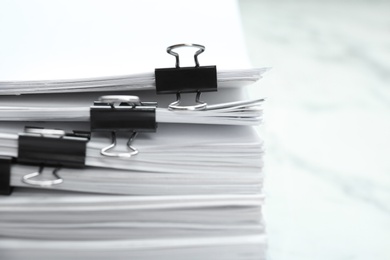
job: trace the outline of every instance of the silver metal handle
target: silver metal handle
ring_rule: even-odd
[[[200,49],[194,54],[195,67],[199,67],[198,56],[199,55],[205,51],[205,46],[197,44],[191,44],[185,43],[183,44],[178,44],[167,47],[167,52],[172,55],[175,56],[176,62],[176,68],[180,68],[179,54],[175,52],[172,51],[173,49],[183,47],[195,47]]]
[[[137,132],[133,132],[129,139],[127,143],[127,147],[131,150],[131,152],[125,153],[119,153],[107,152],[112,149],[116,146],[117,141],[116,140],[116,133],[114,132],[112,132],[111,136],[112,142],[110,145],[101,149],[101,153],[103,156],[114,157],[125,158],[129,158],[137,154],[138,154],[138,150],[132,146],[131,145],[131,144],[134,140],[137,134]]]
[[[37,180],[31,179],[38,176],[42,174],[43,168],[43,166],[41,166],[37,172],[34,172],[26,175],[22,177],[22,182],[23,182],[29,185],[43,187],[49,187],[60,184],[64,181],[63,180],[57,173],[59,171],[60,167],[57,167],[57,168],[53,170],[52,174],[57,178],[53,180]]]

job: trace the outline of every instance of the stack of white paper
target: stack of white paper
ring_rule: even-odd
[[[80,259],[247,259],[255,259],[264,254],[265,246],[264,226],[261,216],[261,208],[263,197],[258,195],[224,195],[202,196],[156,196],[142,197],[90,195],[56,192],[39,193],[26,190],[19,190],[11,197],[0,200],[0,250],[2,259],[34,259],[40,257],[47,259],[67,259],[76,257]]]
[[[263,142],[254,127],[262,123],[264,98],[247,97],[247,91],[268,69],[248,69],[244,45],[236,3],[232,1],[199,1],[190,5],[181,1],[161,1],[96,2],[67,3],[59,9],[48,0],[44,5],[24,3],[28,15],[33,13],[38,20],[28,20],[32,28],[38,28],[29,39],[33,41],[43,34],[46,40],[59,31],[73,33],[50,45],[67,54],[59,58],[46,52],[48,45],[32,43],[25,47],[36,46],[36,50],[29,50],[29,56],[20,51],[9,51],[13,55],[3,55],[0,69],[0,156],[15,158],[11,167],[10,184],[14,189],[12,195],[0,197],[0,260],[48,259],[138,259],[142,260],[167,259],[259,260],[265,257],[266,240],[262,212],[263,200]],[[130,145],[138,150],[138,154],[130,156],[103,156],[101,150],[111,144],[112,133],[92,132],[86,147],[85,168],[60,167],[22,163],[18,161],[19,134],[28,126],[56,129],[91,131],[90,107],[103,95],[137,95],[142,102],[157,102],[156,116],[157,126],[156,132],[140,132]],[[168,109],[168,105],[177,99],[174,94],[156,95],[154,74],[142,72],[174,65],[173,58],[165,52],[168,45],[183,42],[203,43],[208,49],[200,58],[201,66],[209,64],[217,66],[218,91],[203,93],[200,100],[208,105],[202,110],[177,111]],[[23,19],[14,20],[7,10],[20,10],[11,3],[0,5],[0,13],[6,23],[0,23],[5,39],[14,39],[13,34],[3,28],[4,24],[13,24],[21,36],[19,24]],[[132,133],[118,131],[114,153],[124,153],[129,151],[126,143]],[[188,93],[181,96],[184,105],[194,105],[195,93]],[[23,181],[26,176],[41,169],[41,174],[33,178],[39,185]],[[53,22],[55,30],[46,30],[47,21]],[[72,45],[84,50],[73,56]],[[62,182],[46,185],[46,181],[61,178]],[[51,18],[41,24],[38,19],[47,15]],[[83,26],[85,19],[93,21],[87,29]],[[191,53],[189,63],[193,65],[193,53]],[[12,66],[17,61],[26,65]],[[113,65],[111,58],[121,64]],[[153,30],[147,24],[153,22]],[[73,14],[65,15],[66,9]],[[99,31],[97,38],[93,30]]]
[[[28,81],[0,81],[0,95],[14,95],[27,94],[50,93],[88,92],[101,92],[147,90],[155,89],[155,80],[154,73],[144,73],[142,74],[110,77],[92,78],[80,79],[58,80]],[[267,69],[266,67],[262,69],[230,70],[219,71],[217,75],[218,87],[222,88],[229,87],[236,87],[250,84],[258,80]]]
[[[219,194],[260,193],[263,179],[261,171],[262,167],[263,144],[253,129],[245,126],[212,126],[204,127],[200,125],[170,125],[162,124],[158,129],[158,133],[140,133],[132,144],[140,153],[130,158],[106,157],[101,155],[100,150],[111,143],[109,136],[93,135],[87,146],[86,169],[75,169],[63,167],[58,173],[65,182],[49,188],[55,189],[74,190],[81,191],[141,195],[197,194]],[[18,136],[14,134],[4,134],[0,135],[0,155],[17,157]],[[14,165],[12,169],[12,186],[27,186],[21,181],[24,175],[37,171],[38,167],[29,165]],[[127,139],[120,137],[115,152],[126,152],[125,144]],[[51,179],[50,170],[42,178]],[[16,124],[13,129],[17,128]]]
[[[196,111],[173,111],[166,108],[157,108],[156,113],[156,119],[158,123],[177,123],[200,124],[214,124],[237,125],[258,125],[262,119],[262,107],[263,99],[251,100],[239,101],[208,105],[206,109]],[[0,106],[0,121],[28,121],[32,122],[51,121],[89,122],[90,118],[90,108],[86,106],[82,107],[71,106],[71,104],[63,107],[26,106]]]
[[[240,88],[250,83],[244,78],[236,77],[224,79],[222,86],[217,86],[222,89],[215,93],[205,93],[203,98],[207,103],[206,109],[198,111],[173,111],[168,109],[168,104],[175,100],[174,95],[156,95],[154,91],[130,92],[142,97],[142,101],[153,101],[158,100],[158,107],[156,112],[157,122],[164,123],[216,124],[233,125],[257,125],[261,122],[262,116],[262,107],[263,99],[249,99],[242,94],[244,93]],[[13,97],[9,96],[0,97],[0,121],[74,121],[86,122],[89,121],[90,106],[105,92],[96,92],[94,93],[85,93],[53,95],[30,95]],[[37,86],[44,87],[51,86],[52,90],[46,93],[56,93],[63,87],[61,81],[53,83],[53,82],[40,81],[38,82],[16,82],[8,83],[0,82],[0,95],[5,94],[14,94],[11,92],[7,92],[9,84],[34,88]],[[105,81],[101,85],[101,91],[109,91],[110,94],[115,93],[122,94],[128,88],[115,88],[121,92],[114,92],[109,82]],[[251,82],[256,82],[267,69],[254,69],[250,70]],[[84,92],[84,83],[93,82],[98,80],[70,80],[78,83],[82,87],[78,90]],[[187,94],[181,99],[189,104],[194,103],[194,95]],[[134,75],[128,77],[131,84],[138,78]],[[238,83],[239,87],[227,89],[225,88],[237,85]],[[70,93],[68,88],[64,88],[63,92]],[[41,93],[38,91],[32,90],[34,94]],[[129,87],[137,87],[134,85],[129,85]],[[30,92],[19,92],[25,94]]]

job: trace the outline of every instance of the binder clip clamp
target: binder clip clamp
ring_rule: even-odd
[[[24,133],[19,134],[18,155],[17,162],[27,164],[39,165],[40,166],[38,171],[23,176],[22,181],[26,184],[43,187],[48,187],[62,183],[63,179],[58,174],[58,172],[62,166],[80,168],[85,167],[86,145],[90,138],[90,133],[78,131],[80,132],[67,133],[62,130],[31,127],[26,127]],[[44,166],[51,166],[55,167],[52,173],[55,178],[54,180],[40,180],[32,179],[42,174]]]
[[[167,52],[175,57],[176,61],[176,68],[165,68],[155,69],[156,90],[157,94],[176,94],[176,100],[170,104],[168,108],[171,110],[201,110],[206,109],[207,103],[200,101],[200,96],[202,92],[206,92],[217,91],[217,75],[216,66],[199,66],[198,55],[204,52],[205,48],[204,46],[197,44],[178,44],[167,47]],[[180,67],[179,55],[172,50],[180,47],[195,47],[200,49],[194,54],[195,67]],[[197,93],[196,98],[196,105],[190,106],[181,106],[181,93]]]
[[[0,159],[0,195],[10,195],[12,191],[11,182],[11,170],[12,158],[10,157],[5,157],[1,156]]]
[[[91,131],[102,132],[111,132],[111,144],[108,146],[101,149],[101,154],[105,156],[112,157],[130,158],[132,156],[138,154],[138,150],[131,145],[136,137],[138,132],[155,132],[157,127],[156,120],[156,112],[157,102],[141,102],[138,96],[131,96],[115,95],[113,96],[103,96],[99,98],[99,101],[95,101],[90,110]],[[130,152],[124,153],[114,153],[108,151],[115,147],[117,142],[116,133],[119,131],[128,131],[132,133],[127,142],[127,146]]]

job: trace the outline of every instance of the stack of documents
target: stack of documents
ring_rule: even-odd
[[[44,187],[23,183],[24,177],[38,170],[38,165],[33,165],[14,163],[11,168],[11,186],[16,187],[11,195],[0,199],[0,251],[3,259],[67,259],[71,258],[86,259],[222,259],[262,259],[265,254],[266,243],[264,233],[265,229],[261,212],[264,198],[262,194],[263,176],[262,170],[263,142],[252,126],[240,125],[239,118],[230,125],[225,122],[187,123],[179,120],[174,123],[159,123],[156,133],[140,133],[131,145],[138,149],[138,154],[129,158],[102,156],[100,150],[111,142],[109,133],[93,133],[86,146],[85,169],[62,167],[57,174],[64,181],[60,184]],[[24,122],[8,121],[3,118],[2,132],[0,136],[0,155],[18,158],[19,133],[23,132]],[[28,121],[28,125],[49,126],[58,129],[89,130],[88,117],[80,121],[69,119],[65,122],[55,121],[55,111],[47,122]],[[116,152],[126,152],[127,133],[121,133],[117,138]],[[34,179],[43,181],[54,178],[53,167],[44,167],[41,175]],[[208,111],[189,111],[188,119],[197,118],[196,114]],[[182,113],[167,110],[167,115]],[[40,121],[46,121],[42,114],[36,113],[41,116]],[[262,120],[251,123],[257,125]]]
[[[61,61],[44,54],[36,63],[45,73],[29,76],[29,69],[16,71],[4,70],[9,74],[0,75],[0,193],[7,196],[0,196],[0,260],[42,259],[142,259],[186,259],[245,260],[264,259],[266,246],[265,226],[262,215],[263,196],[263,144],[256,127],[262,123],[264,98],[247,96],[247,88],[256,88],[267,68],[249,68],[241,35],[235,1],[196,2],[186,17],[185,27],[171,27],[180,12],[188,8],[180,1],[171,0],[161,5],[156,1],[153,11],[148,4],[131,1],[104,6],[103,10],[114,8],[111,19],[95,19],[94,28],[115,28],[124,21],[128,24],[141,24],[148,12],[153,12],[152,21],[160,21],[154,34],[146,33],[142,26],[133,26],[129,39],[120,33],[109,36],[116,40],[106,42],[116,59],[131,51],[133,65],[124,73],[119,69],[110,75],[102,72],[92,65],[97,62],[85,52],[91,60],[85,68],[85,74],[73,71],[71,65],[66,65],[62,76],[53,69]],[[166,52],[170,48],[165,39],[174,45],[179,34],[185,41],[194,39],[208,47],[198,63],[197,56],[204,47],[197,44],[184,44],[180,46],[201,48],[195,55],[195,65],[179,67]],[[181,82],[188,80],[189,85],[171,92],[162,90],[155,68],[178,73]],[[91,1],[90,5],[70,3],[71,8],[91,17],[98,5]],[[44,16],[43,9],[26,3],[31,13]],[[213,25],[216,11],[225,25]],[[129,3],[136,9],[132,16],[124,11]],[[73,25],[70,29],[83,35],[86,31]],[[0,4],[0,13],[6,8],[17,8],[10,4]],[[217,28],[221,34],[217,39],[206,32],[214,34]],[[63,14],[59,10],[53,20],[61,18]],[[167,63],[157,52],[169,57]],[[47,1],[45,8],[56,9]],[[60,41],[64,48],[72,43]],[[83,50],[96,47],[92,43]],[[193,88],[198,79],[202,84]],[[13,17],[3,13],[6,20]],[[81,47],[86,43],[77,39]],[[106,50],[99,48],[103,57]],[[121,40],[130,41],[121,46]],[[163,37],[158,33],[166,29]],[[156,42],[157,36],[165,40]],[[210,61],[213,66],[204,66]]]
[[[167,196],[124,196],[92,195],[58,192],[34,192],[30,190],[20,190],[7,199],[0,201],[0,250],[2,259],[92,259],[222,259],[259,259],[265,252],[264,229],[261,213],[262,196],[256,195]]]
[[[89,92],[125,91],[146,90],[155,89],[155,77],[153,72],[148,73],[120,76],[95,78],[62,80],[25,81],[0,81],[0,95],[15,95],[26,94],[49,93]],[[217,75],[219,87],[235,87],[240,86],[257,81],[262,73],[268,69],[242,69],[240,70],[226,70],[218,71]]]
[[[40,81],[38,82],[0,82],[0,121],[60,121],[83,122],[89,121],[90,111],[90,107],[99,97],[109,93],[123,95],[124,91],[131,89],[135,89],[135,85],[129,85],[120,91],[115,88],[113,89],[109,82],[101,88],[101,92],[84,93],[71,94],[75,91],[64,88],[65,93],[57,94],[47,94],[50,93],[57,93],[58,89],[61,89],[62,84],[60,81],[58,87],[52,82]],[[195,111],[188,110],[184,111],[169,111],[168,106],[176,96],[172,95],[160,95],[156,97],[155,91],[151,90],[148,85],[141,86],[144,91],[135,91],[129,92],[133,95],[139,96],[142,101],[152,101],[158,97],[158,107],[156,112],[157,122],[162,123],[216,124],[235,125],[257,125],[261,122],[262,116],[262,107],[263,99],[249,99],[242,90],[245,86],[256,83],[268,69],[264,68],[261,69],[247,69],[245,77],[241,77],[242,71],[229,71],[235,77],[227,79],[221,84],[218,76],[218,92],[214,93],[212,92],[203,94],[202,99],[208,103],[206,109]],[[43,95],[36,95],[41,92],[32,90],[38,85],[47,86],[52,86],[50,91]],[[182,97],[183,102],[193,103],[194,96],[189,94],[184,94]],[[93,82],[93,80],[87,79],[77,81],[80,86],[79,91],[85,90],[81,84],[84,82]],[[12,90],[15,85],[31,88],[21,92],[16,88]],[[25,94],[30,93],[30,89],[34,95],[28,95],[12,96],[15,92],[11,91],[19,91],[18,94]],[[131,76],[127,76],[129,82],[132,82]]]
[[[181,125],[160,125],[157,133],[139,134],[133,144],[140,153],[128,159],[102,156],[99,151],[110,143],[110,137],[95,136],[87,143],[86,160],[87,168],[81,169],[63,167],[58,173],[65,181],[59,185],[53,186],[47,188],[104,193],[141,195],[199,194],[224,194],[228,193],[243,194],[255,194],[261,191],[263,177],[261,171],[263,165],[261,160],[263,153],[262,143],[252,129],[244,126],[221,126]],[[11,171],[11,186],[29,186],[22,181],[22,177],[27,174],[39,170],[37,165],[13,164]],[[6,133],[8,134],[0,134],[0,155],[5,156],[17,157],[17,143],[18,135]],[[118,138],[123,145],[116,150],[126,152],[126,138]],[[50,167],[48,167],[46,175],[41,177],[51,178]]]

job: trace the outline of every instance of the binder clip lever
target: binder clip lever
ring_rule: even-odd
[[[176,61],[176,65],[175,68],[167,68],[155,69],[156,90],[158,94],[171,94],[176,93],[176,101],[173,102],[167,107],[171,110],[203,110],[207,108],[207,103],[201,101],[200,96],[202,92],[217,91],[217,79],[216,66],[199,66],[198,55],[204,52],[205,48],[203,45],[195,44],[178,44],[167,47],[167,52],[175,57]],[[194,55],[195,67],[180,67],[180,61],[178,53],[171,50],[181,47],[195,47],[199,49]],[[181,93],[197,93],[195,101],[197,105],[185,106],[181,106]]]
[[[180,68],[180,62],[178,53],[172,51],[173,49],[181,47],[195,47],[200,49],[194,54],[195,67],[199,67],[198,56],[199,55],[205,51],[205,46],[197,44],[190,44],[184,43],[186,44],[180,44],[174,45],[167,47],[167,52],[172,55],[175,56],[176,62],[176,68]]]
[[[180,92],[177,92],[176,95],[176,101],[173,102],[167,107],[171,110],[191,110],[189,111],[198,110],[203,110],[207,108],[207,103],[200,101],[200,98],[201,92],[199,91],[198,90],[195,101],[197,105],[189,106],[180,106],[181,100],[181,96]]]
[[[112,131],[114,132],[111,132],[111,141],[112,143],[108,146],[101,149],[101,154],[105,156],[112,157],[129,158],[134,155],[138,154],[138,150],[132,146],[131,145],[137,134],[137,132],[133,132],[129,139],[127,143],[127,147],[132,151],[128,153],[117,153],[107,152],[112,149],[116,146],[117,142],[116,139],[116,132]]]
[[[33,180],[32,178],[36,177],[42,174],[43,168],[44,168],[43,165],[41,165],[38,171],[33,173],[28,174],[22,177],[22,181],[27,184],[35,186],[46,187],[52,187],[50,186],[61,184],[63,181],[63,179],[59,176],[57,172],[60,170],[60,167],[55,168],[52,173],[52,175],[57,179],[51,180]]]

